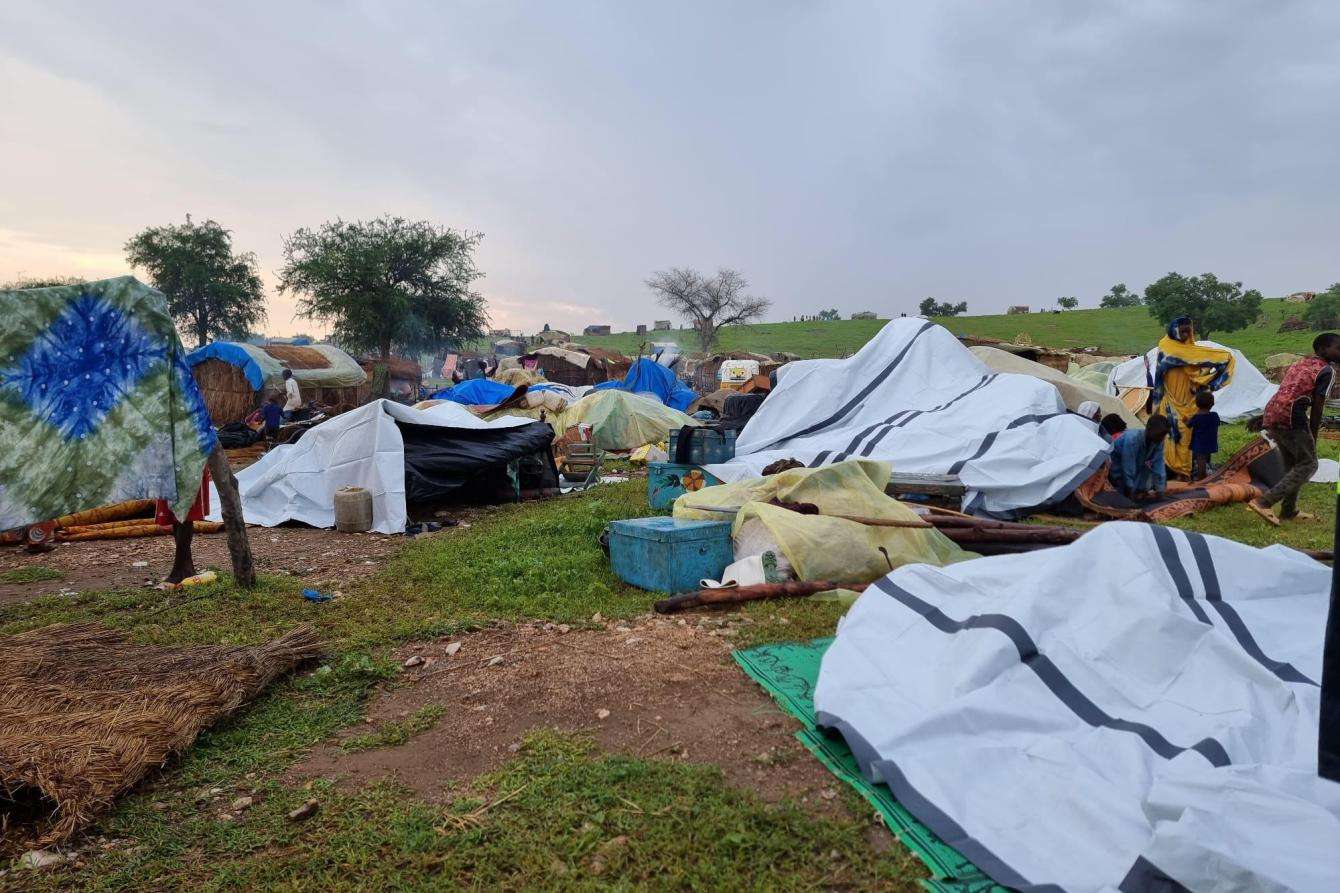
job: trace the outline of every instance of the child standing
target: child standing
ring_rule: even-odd
[[[269,399],[260,409],[264,423],[264,436],[270,440],[276,440],[285,415],[280,396],[276,394]]]
[[[1220,424],[1220,416],[1212,410],[1215,402],[1213,393],[1207,389],[1196,393],[1195,402],[1198,411],[1186,422],[1191,430],[1192,481],[1202,480],[1208,476],[1210,457],[1218,451],[1218,431]]]

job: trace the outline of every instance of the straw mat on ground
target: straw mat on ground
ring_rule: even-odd
[[[0,639],[0,851],[48,845],[64,840],[89,823],[117,797],[192,743],[200,732],[259,693],[271,681],[320,651],[316,631],[303,625],[270,643],[254,647],[164,647],[129,644],[121,633],[95,623],[55,625]]]

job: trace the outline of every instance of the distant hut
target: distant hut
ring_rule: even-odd
[[[1030,311],[1030,307],[1023,305],[1016,305],[1008,307],[1007,311],[1007,315],[1013,315],[1028,314]]]
[[[583,329],[583,334],[587,336],[601,336],[611,334],[611,325],[588,325]]]
[[[541,368],[546,379],[551,382],[577,387],[596,384],[609,380],[622,378],[631,369],[631,359],[617,352],[600,348],[567,345],[562,347],[554,346],[541,347],[526,354],[521,358],[523,368]]]
[[[410,403],[417,402],[422,381],[422,369],[418,362],[404,357],[392,356],[385,360],[377,357],[364,357],[359,360],[359,365],[366,374],[369,382],[369,389],[371,394],[385,393],[389,399]],[[385,391],[381,388],[379,378],[383,365],[388,379]]]
[[[256,345],[233,342],[214,342],[189,354],[186,359],[204,399],[213,424],[217,427],[242,420],[259,406],[268,392],[284,392],[283,369],[291,369],[303,399],[347,410],[367,402],[369,390],[367,373],[347,353],[331,345]]]

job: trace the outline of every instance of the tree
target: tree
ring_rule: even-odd
[[[1058,298],[1056,303],[1063,310],[1073,310],[1078,306],[1079,302],[1077,298],[1073,296],[1064,296]]]
[[[1229,332],[1239,330],[1256,321],[1261,315],[1262,295],[1256,290],[1243,291],[1241,282],[1220,281],[1214,274],[1207,273],[1197,277],[1186,277],[1173,271],[1145,289],[1145,303],[1151,316],[1166,325],[1179,316],[1188,316],[1193,320],[1198,337],[1207,339],[1212,332]]]
[[[821,321],[832,321],[841,319],[841,313],[835,308],[823,310],[816,317]]]
[[[471,283],[482,275],[474,265],[473,252],[483,235],[457,231],[428,222],[385,216],[367,221],[329,221],[316,230],[301,228],[284,240],[285,265],[280,272],[280,291],[298,294],[300,316],[332,323],[334,339],[355,351],[373,351],[385,361],[393,350],[433,350],[445,343],[482,339],[487,321],[483,298],[471,289]]]
[[[1129,291],[1125,283],[1119,283],[1111,287],[1107,294],[1102,297],[1099,307],[1108,309],[1140,306],[1143,302],[1142,296],[1138,293]]]
[[[966,313],[968,306],[966,301],[955,304],[937,302],[933,297],[927,297],[919,304],[919,313],[924,317],[951,317]]]
[[[187,215],[185,224],[147,228],[126,243],[127,259],[131,266],[144,269],[155,287],[167,297],[169,310],[177,324],[195,337],[198,347],[212,339],[225,338],[248,332],[265,319],[265,298],[254,255],[250,252],[235,254],[232,247],[231,233],[213,220],[196,223]]]
[[[662,305],[688,319],[696,332],[702,351],[709,351],[716,340],[719,330],[727,326],[745,323],[760,318],[772,304],[768,299],[747,295],[748,282],[740,272],[726,268],[720,268],[715,276],[707,277],[690,268],[673,268],[669,270],[654,273],[645,283]]]
[[[1316,294],[1308,304],[1303,313],[1303,319],[1312,330],[1317,331],[1334,329],[1340,326],[1340,283],[1335,283],[1325,292]]]
[[[55,287],[86,284],[86,279],[71,276],[65,277],[56,276],[50,277],[25,277],[21,276],[10,282],[0,284],[0,291],[19,290],[38,288]]]

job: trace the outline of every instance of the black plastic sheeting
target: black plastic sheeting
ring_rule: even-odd
[[[513,427],[470,429],[417,425],[397,421],[404,443],[406,498],[408,504],[438,502],[448,499],[490,499],[511,489],[506,467],[514,461],[520,464],[523,490],[556,485],[557,473],[550,448],[554,437],[552,428],[541,421]]]

